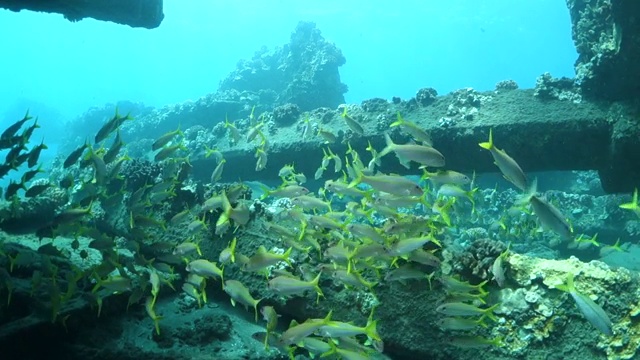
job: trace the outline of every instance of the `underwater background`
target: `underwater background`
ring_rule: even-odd
[[[640,3],[613,0],[337,2],[251,1],[226,2],[141,0],[18,4],[0,0],[0,28],[4,32],[0,75],[0,348],[5,359],[364,359],[636,359],[640,341],[640,205],[637,188],[640,183],[639,59]]]

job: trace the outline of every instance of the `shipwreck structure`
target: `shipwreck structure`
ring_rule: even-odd
[[[41,12],[58,13],[64,15],[65,18],[71,21],[77,21],[87,18],[92,18],[103,21],[109,21],[134,27],[140,27],[152,29],[158,27],[164,18],[162,0],[94,0],[90,1],[78,0],[0,0],[0,7],[13,11],[29,10]]]

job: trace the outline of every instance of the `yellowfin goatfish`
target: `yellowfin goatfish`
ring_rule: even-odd
[[[348,186],[353,187],[361,183],[364,183],[371,186],[376,190],[381,191],[400,196],[410,195],[421,196],[423,195],[423,189],[417,183],[402,176],[396,175],[377,174],[370,176],[365,175],[361,172],[358,172],[358,177]]]
[[[554,286],[558,289],[569,293],[574,300],[579,310],[586,319],[595,327],[604,334],[611,337],[613,334],[612,323],[609,317],[600,306],[593,301],[589,296],[580,293],[575,289],[573,281],[574,274],[569,272],[566,284]]]
[[[430,135],[414,123],[404,119],[398,111],[397,116],[397,121],[391,124],[390,127],[394,127],[399,126],[402,131],[412,136],[415,140],[423,143],[423,145],[434,146]]]
[[[221,159],[218,163],[216,167],[213,171],[211,177],[211,183],[214,183],[218,181],[222,178],[223,168],[224,170],[224,165],[227,161],[225,159]]]
[[[170,132],[166,133],[156,140],[152,145],[152,150],[154,151],[158,150],[166,145],[177,135],[184,136],[183,132],[180,130],[180,126],[177,127],[179,128],[175,130]]]
[[[257,305],[263,299],[254,299],[251,295],[248,289],[240,282],[236,280],[227,280],[224,284],[224,291],[230,296],[233,307],[236,305],[236,302],[241,304],[247,307],[253,307],[255,314],[255,321],[257,322],[258,318],[258,314]]]
[[[260,246],[255,254],[249,258],[248,262],[243,265],[243,270],[248,271],[258,271],[270,266],[274,265],[281,261],[285,262],[291,266],[291,263],[289,258],[292,250],[292,248],[290,248],[282,254],[279,254],[268,252],[264,246]]]
[[[431,173],[425,170],[423,173],[422,180],[428,180],[435,184],[440,184],[465,185],[471,183],[471,179],[466,175],[455,171],[447,170],[438,170],[437,172]]]
[[[536,182],[535,179],[528,194],[518,201],[520,204],[529,202],[543,227],[556,233],[565,239],[569,239],[573,237],[573,229],[566,219],[566,217],[554,206],[545,199],[537,196],[536,193]]]
[[[441,167],[445,165],[445,158],[439,151],[429,146],[414,144],[403,144],[405,145],[395,144],[387,133],[384,134],[386,146],[379,154],[377,158],[381,158],[391,152],[394,152],[402,164],[406,167],[408,167],[408,161],[413,161],[418,163],[422,166],[429,167]]]
[[[199,259],[190,262],[186,267],[186,271],[203,277],[212,278],[218,278],[223,279],[223,269],[218,268],[216,264],[204,259]]]
[[[346,123],[349,128],[350,129],[355,133],[362,135],[364,134],[364,130],[363,128],[357,121],[347,114],[347,108],[348,107],[344,106],[342,116]]]
[[[233,263],[235,262],[235,250],[237,242],[237,237],[234,237],[227,248],[223,249],[219,255],[219,262],[224,265],[224,264]]]
[[[436,308],[436,312],[449,316],[478,316],[480,315],[488,317],[493,320],[497,322],[497,318],[493,314],[493,311],[501,304],[496,304],[488,308],[484,309],[479,308],[473,305],[468,304],[464,303],[446,303],[441,305]]]
[[[330,311],[327,316],[323,319],[307,319],[304,323],[298,324],[293,322],[289,329],[282,334],[279,340],[280,345],[285,345],[298,344],[300,341],[316,332],[321,327],[329,323],[331,319],[332,312]]]
[[[435,243],[436,245],[440,245],[438,241],[431,235],[421,237],[409,238],[399,240],[388,248],[387,254],[390,256],[402,256],[407,254],[415,250],[423,247],[426,243],[431,242]]]
[[[276,294],[284,296],[301,294],[309,290],[317,292],[318,298],[324,295],[319,285],[319,281],[321,273],[319,273],[312,281],[302,281],[302,280],[285,276],[279,276],[272,279],[268,282],[268,288]]]
[[[480,143],[479,146],[485,149],[489,150],[494,159],[494,161],[506,179],[523,191],[528,188],[528,181],[523,171],[514,159],[509,156],[506,152],[495,147],[493,142],[492,131],[490,128],[489,141]]]

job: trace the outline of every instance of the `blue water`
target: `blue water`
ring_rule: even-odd
[[[2,54],[0,70],[0,127],[5,127],[22,116],[28,106],[50,130],[46,139],[49,144],[65,133],[52,128],[82,113],[88,108],[120,100],[140,101],[154,107],[198,98],[217,89],[219,81],[232,71],[239,59],[248,58],[262,46],[273,47],[286,43],[299,20],[314,21],[327,39],[334,42],[344,52],[347,62],[341,69],[342,82],[348,84],[347,102],[356,103],[369,98],[412,97],[421,87],[434,87],[442,94],[464,86],[489,91],[499,80],[514,79],[523,87],[532,87],[537,76],[549,70],[554,76],[573,76],[573,63],[577,57],[571,38],[569,13],[563,0],[528,0],[514,1],[424,0],[387,2],[366,0],[335,1],[255,1],[165,0],[165,19],[158,29],[132,29],[127,26],[87,19],[74,23],[67,21],[60,15],[0,10],[0,33],[12,36],[2,36]],[[36,132],[34,139],[44,134]]]

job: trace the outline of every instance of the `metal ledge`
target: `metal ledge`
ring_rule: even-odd
[[[18,12],[24,9],[41,12],[58,13],[63,15],[67,19],[74,22],[87,18],[92,18],[104,21],[109,21],[134,27],[141,27],[150,29],[158,27],[161,23],[164,17],[163,10],[163,0],[0,0],[0,8],[5,8],[9,10]]]

